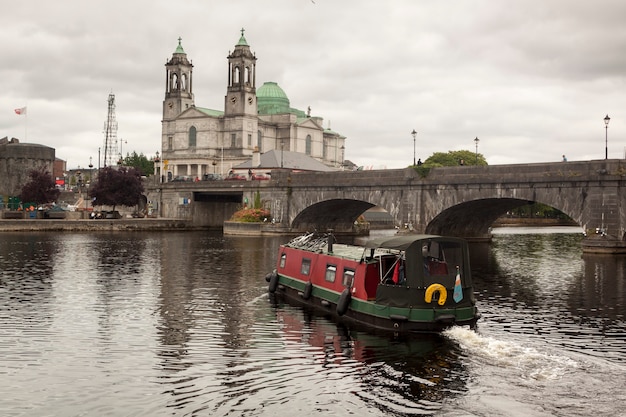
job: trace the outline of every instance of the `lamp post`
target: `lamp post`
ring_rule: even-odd
[[[610,117],[607,114],[604,119],[605,127],[605,159],[608,159],[608,125],[610,121]]]
[[[475,163],[477,166],[478,156],[478,144],[480,140],[476,137],[474,140],[475,144]]]
[[[411,134],[413,137],[414,146],[413,159],[413,166],[417,165],[416,164],[416,137],[417,133],[414,128],[413,130],[411,133]]]
[[[93,170],[92,157],[89,157],[90,162],[89,163],[88,168],[89,166],[89,187],[92,181],[93,182],[92,172]]]

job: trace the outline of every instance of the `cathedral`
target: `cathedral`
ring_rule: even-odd
[[[306,112],[290,107],[290,102],[286,94],[276,82],[266,82],[257,89],[257,58],[246,41],[243,28],[240,37],[232,52],[227,56],[228,68],[226,91],[223,111],[195,106],[193,90],[193,65],[182,47],[180,38],[171,59],[166,64],[165,97],[163,103],[162,138],[162,177],[167,181],[183,176],[202,178],[206,174],[226,174],[234,167],[244,164],[254,169],[253,157],[269,152],[294,153],[313,158],[331,169],[340,169],[343,162],[346,138],[338,133],[323,127],[323,118],[310,115],[310,109]]]

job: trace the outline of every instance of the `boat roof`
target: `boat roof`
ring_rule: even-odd
[[[410,234],[412,235],[388,236],[371,239],[366,242],[364,246],[367,248],[381,248],[405,251],[413,244],[418,241],[433,239],[442,240],[459,241],[463,239],[452,237],[446,237],[435,235],[420,234],[418,235]]]

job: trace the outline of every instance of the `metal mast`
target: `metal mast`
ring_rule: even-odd
[[[115,112],[115,95],[110,92],[108,99],[108,114],[107,119],[104,125],[104,167],[109,166],[114,166],[116,162],[118,154],[117,127]]]

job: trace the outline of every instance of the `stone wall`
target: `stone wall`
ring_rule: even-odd
[[[42,167],[52,175],[55,158],[55,149],[43,145],[19,143],[18,139],[13,139],[0,144],[0,187],[0,196],[16,196],[20,194],[22,187],[29,181],[29,172],[34,169],[38,169]]]

